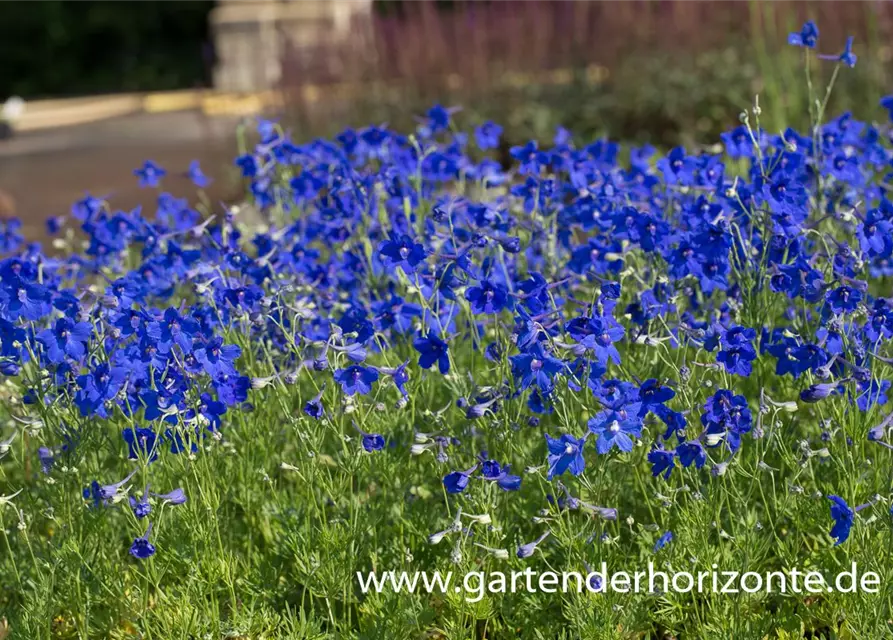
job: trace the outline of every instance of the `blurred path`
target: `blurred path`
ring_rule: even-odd
[[[192,160],[199,160],[205,174],[215,179],[207,191],[213,202],[233,195],[232,162],[235,152],[235,130],[240,118],[232,116],[208,116],[197,110],[154,114],[144,113],[122,116],[98,122],[48,130],[18,133],[13,139],[0,140],[0,214],[7,215],[11,200],[15,215],[22,219],[26,239],[44,238],[44,221],[50,216],[68,213],[72,204],[87,192],[99,196],[108,196],[114,208],[129,209],[141,204],[154,214],[155,191],[139,189],[133,171],[149,158],[169,172],[163,183],[165,189],[177,196],[194,199],[196,188],[182,175]]]

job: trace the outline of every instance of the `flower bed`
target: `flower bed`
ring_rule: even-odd
[[[0,235],[0,365],[5,425],[0,435],[1,609],[19,637],[694,637],[885,637],[889,632],[890,592],[725,592],[651,588],[628,594],[594,574],[585,590],[503,591],[365,589],[361,575],[369,571],[452,571],[455,576],[553,570],[591,575],[598,566],[633,572],[650,562],[664,571],[841,571],[853,562],[884,584],[891,566],[889,391],[893,326],[889,126],[860,123],[845,114],[825,123],[826,90],[820,89],[807,133],[762,131],[758,104],[722,139],[723,153],[623,149],[608,141],[579,141],[560,129],[550,149],[531,143],[513,148],[509,172],[489,157],[502,135],[494,122],[463,134],[460,111],[434,106],[408,137],[378,125],[343,133],[335,140],[297,144],[274,122],[260,121],[257,146],[237,158],[251,201],[220,214],[201,197],[197,206],[162,191],[168,171],[150,161],[134,172],[143,188],[159,190],[157,215],[119,211],[89,194],[49,227],[64,255],[49,257],[8,222]],[[809,24],[790,38],[814,68],[817,31]],[[831,59],[835,77],[856,62],[850,43]],[[239,224],[246,208],[262,212],[270,223],[263,230]],[[200,190],[210,181],[194,163],[186,174]],[[78,237],[62,230],[76,224],[86,236],[80,251]]]

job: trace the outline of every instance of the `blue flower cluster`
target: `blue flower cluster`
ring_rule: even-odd
[[[134,471],[113,485],[94,482],[84,490],[84,501],[97,510],[127,500],[139,520],[151,517],[153,500],[179,505],[187,499],[182,489],[155,495],[146,480],[159,456],[195,453],[208,436],[220,437],[231,416],[284,385],[308,388],[300,420],[327,420],[391,398],[397,410],[436,391],[472,423],[497,416],[543,429],[536,454],[513,464],[545,464],[546,480],[582,475],[595,457],[624,456],[644,445],[653,476],[668,480],[679,467],[724,472],[750,437],[763,437],[762,420],[775,377],[799,386],[801,402],[814,404],[835,396],[848,399],[855,411],[868,412],[886,403],[890,381],[878,378],[893,331],[893,302],[882,294],[893,273],[893,170],[889,124],[862,124],[846,113],[807,132],[769,133],[748,120],[722,137],[722,153],[676,147],[663,156],[651,147],[625,149],[607,139],[585,144],[561,129],[549,149],[532,142],[510,149],[515,165],[506,169],[488,153],[499,145],[502,128],[488,121],[469,135],[456,129],[456,110],[436,106],[409,137],[380,126],[345,131],[335,139],[296,144],[275,122],[260,121],[257,145],[236,159],[250,202],[209,216],[162,189],[168,172],[150,161],[134,172],[141,186],[158,190],[156,211],[116,211],[102,198],[86,195],[70,212],[87,240],[83,254],[47,255],[38,244],[25,245],[15,221],[0,228],[0,373],[17,380],[32,417],[55,427],[39,459],[45,473],[76,446],[83,430],[109,420],[122,425],[119,451],[136,462]],[[523,478],[483,452],[441,479],[447,494],[462,494],[478,483],[519,492]],[[447,434],[416,434],[411,453],[462,458],[462,440],[479,430],[458,420]],[[367,432],[366,421],[354,425],[368,455],[400,455],[398,434]],[[845,540],[855,517],[842,498],[833,496],[834,537]],[[154,554],[151,523],[130,548],[141,559]],[[240,214],[250,208],[267,216],[261,232],[239,225]],[[735,386],[759,372],[764,395],[746,398]],[[810,23],[789,42],[814,49],[819,31]],[[197,163],[185,173],[199,188],[209,184]],[[886,446],[887,427],[865,435]],[[850,41],[838,62],[856,64]],[[521,558],[531,555],[544,536],[518,550]],[[55,234],[71,222],[55,218],[48,227]],[[583,504],[565,490],[564,506]],[[588,506],[613,520],[617,511]],[[667,531],[655,548],[667,546],[673,535]],[[776,403],[797,410],[795,397]],[[142,488],[130,490],[139,468]]]

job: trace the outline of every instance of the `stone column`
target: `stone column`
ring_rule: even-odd
[[[349,35],[354,19],[371,15],[372,0],[218,0],[218,6],[212,11],[210,19],[215,49],[214,85],[217,90],[235,92],[251,92],[276,89],[282,76],[282,59],[287,45],[298,50],[304,47],[323,47]]]

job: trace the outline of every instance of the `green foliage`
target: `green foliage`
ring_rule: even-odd
[[[441,103],[461,105],[466,118],[473,122],[492,120],[505,124],[508,143],[517,144],[532,138],[550,144],[557,126],[564,126],[585,140],[603,137],[627,142],[650,143],[665,148],[680,145],[695,145],[717,140],[720,133],[736,126],[740,112],[747,110],[756,94],[763,111],[763,126],[772,133],[788,127],[803,129],[809,124],[809,100],[802,70],[802,57],[792,50],[779,50],[764,58],[754,53],[754,47],[742,42],[719,50],[694,55],[679,52],[655,57],[652,52],[630,56],[596,82],[585,68],[576,70],[565,84],[531,82],[522,87],[493,86],[483,93],[456,91],[437,98]],[[346,124],[361,126],[367,122],[387,122],[396,127],[413,128],[415,115],[423,113],[432,105],[432,97],[407,86],[387,91],[364,93],[349,102],[326,103],[326,113],[292,112],[290,121],[302,135],[334,135]],[[830,96],[827,111],[833,114],[851,110],[856,118],[870,119],[880,98],[888,92],[889,67],[881,58],[866,56],[837,80],[837,90]],[[817,84],[829,77],[833,64],[815,70]]]
[[[121,2],[45,0],[37,1],[18,0],[0,3],[0,96],[18,95],[28,99],[43,97],[187,88],[208,83],[204,48],[209,41],[208,15],[214,3],[210,1],[170,2],[151,0],[136,2]]]

